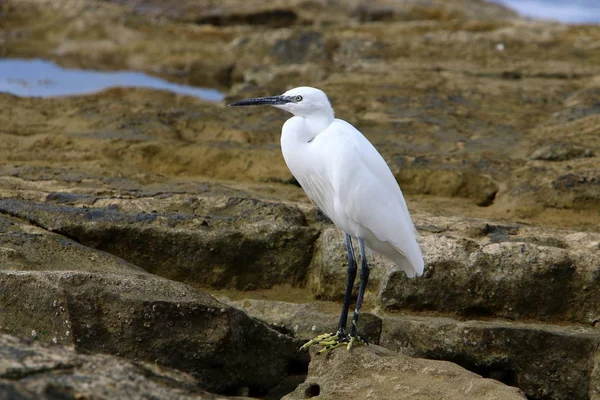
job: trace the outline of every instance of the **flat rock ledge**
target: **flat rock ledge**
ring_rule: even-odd
[[[344,350],[336,351],[324,356],[317,356],[313,350],[307,380],[283,399],[291,400],[311,398],[326,399],[410,399],[463,400],[474,399],[499,400],[526,399],[525,395],[517,388],[511,387],[494,380],[483,378],[452,363],[441,361],[418,359],[397,353],[375,345],[356,347],[350,352]]]

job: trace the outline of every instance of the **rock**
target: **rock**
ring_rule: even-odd
[[[277,391],[290,375],[297,377],[307,361],[304,355],[297,352],[300,342],[272,330],[238,310],[219,302],[209,295],[182,283],[159,278],[113,255],[92,249],[65,237],[30,224],[16,218],[2,215],[0,219],[0,295],[0,331],[49,343],[74,344],[78,350],[116,354],[135,360],[143,360],[177,368],[192,373],[202,387],[212,391],[234,393],[248,389],[253,393],[264,394],[270,390]],[[40,221],[60,225],[75,220],[97,223],[101,220],[143,224],[157,219],[150,214],[120,214],[111,208],[101,211],[63,206],[52,206],[63,211]],[[22,202],[20,210],[25,212],[31,204]],[[37,209],[42,211],[44,204],[38,204]],[[36,210],[33,205],[28,211]],[[70,201],[78,200],[71,196]]]
[[[446,168],[438,168],[430,166],[423,166],[424,162],[416,160],[410,165],[393,166],[392,170],[404,193],[417,193],[445,197],[459,197],[471,199],[479,206],[491,206],[499,189],[498,184],[489,176],[466,171],[454,170]]]
[[[16,38],[16,42],[21,42],[21,49],[14,48],[9,52],[11,57],[45,53],[44,58],[62,59],[69,66],[84,66],[95,68],[102,65],[112,69],[141,69],[151,74],[160,74],[181,82],[186,80],[185,74],[194,73],[194,83],[214,87],[217,82],[227,81],[223,76],[234,60],[229,53],[222,50],[232,38],[229,34],[224,36],[213,30],[193,33],[183,24],[173,23],[164,18],[154,18],[139,14],[133,7],[125,5],[114,5],[99,2],[92,8],[87,0],[71,0],[61,3],[54,3],[43,0],[27,0],[23,2],[11,2],[10,20],[2,27],[9,31],[16,32],[24,28],[29,39],[22,41]],[[195,55],[189,58],[171,53],[172,49],[161,40],[181,41],[180,34],[185,34],[187,45],[180,50]],[[18,21],[29,20],[31,13],[37,14],[51,23],[48,27],[41,27],[34,21],[30,24],[20,25]],[[59,36],[49,41],[35,39],[29,34],[40,31],[51,31]],[[218,52],[216,47],[199,44],[206,33],[212,37],[211,45],[219,43],[222,47]],[[91,36],[85,33],[95,30],[98,34]],[[111,25],[113,29],[104,29]]]
[[[534,151],[530,157],[535,160],[554,161],[566,161],[578,158],[587,157],[592,157],[593,153],[591,150],[584,147],[568,143],[554,143],[548,146],[542,147]]]
[[[309,374],[306,381],[293,392],[283,398],[290,400],[317,397],[321,399],[337,399],[348,398],[365,399],[369,398],[384,399],[413,399],[417,398],[430,399],[525,399],[526,397],[516,388],[506,386],[497,381],[485,379],[454,364],[446,362],[412,358],[377,346],[361,346],[350,351],[334,351],[329,357],[314,356],[309,366]]]
[[[0,328],[2,332],[33,338],[46,343],[74,344],[78,349],[90,352],[105,352],[175,367],[193,373],[202,386],[213,391],[233,393],[247,386],[257,393],[264,393],[288,378],[288,371],[305,362],[297,351],[298,343],[250,318],[244,313],[217,301],[209,295],[181,283],[158,278],[112,255],[88,248],[74,241],[10,217],[0,216],[0,254],[3,258],[0,268]]]
[[[344,236],[343,232],[336,227],[327,226],[322,231],[316,243],[309,269],[307,286],[317,299],[342,301],[344,297],[347,278],[347,268],[348,262]],[[379,296],[378,289],[386,278],[395,268],[392,262],[376,254],[369,252],[368,259],[371,270],[369,281],[365,296],[366,302],[372,302]],[[359,284],[359,273],[357,273],[353,294],[355,299]],[[358,244],[355,239],[353,245],[358,258]],[[358,267],[360,272],[360,257]]]
[[[121,398],[136,399],[159,398],[175,398],[185,400],[225,400],[229,397],[210,394],[198,388],[196,380],[188,374],[144,362],[134,362],[113,356],[96,354],[92,355],[78,354],[72,347],[58,346],[45,346],[30,340],[18,339],[8,335],[0,335],[0,399],[23,400],[69,398]]]
[[[462,224],[458,220],[439,218],[436,223],[432,217],[428,225],[447,226],[447,230],[441,235],[432,234],[423,236],[422,243],[426,265],[424,276],[417,279],[409,279],[400,271],[392,272],[381,288],[381,301],[384,309],[393,310],[433,311],[458,314],[468,318],[497,317],[512,319],[532,319],[544,321],[565,321],[590,324],[599,318],[600,296],[598,281],[600,274],[600,265],[597,261],[600,239],[598,234],[562,231],[553,231],[524,226],[512,227],[493,226],[474,220]]]
[[[288,369],[299,363],[297,349],[298,343],[250,318],[244,313],[219,302],[209,295],[183,284],[163,279],[148,277],[144,279],[115,275],[70,271],[0,271],[0,302],[4,311],[0,314],[0,324],[3,332],[24,337],[34,337],[41,341],[75,345],[80,350],[113,354],[136,360],[144,360],[179,369],[194,374],[202,388],[219,393],[234,393],[241,388],[248,387],[255,393],[264,393],[288,377]]]
[[[500,6],[473,1],[462,4],[451,4],[439,0],[435,1],[414,0],[398,3],[382,0],[372,1],[367,3],[358,1],[330,1],[326,7],[319,1],[280,0],[268,2],[258,0],[250,1],[231,0],[219,2],[217,7],[213,5],[153,0],[142,0],[132,4],[138,12],[153,16],[160,15],[179,20],[219,26],[244,25],[257,25],[275,28],[283,28],[291,25],[330,22],[339,22],[355,19],[367,21],[460,18],[497,19],[515,18],[516,14],[510,10]],[[114,3],[122,3],[117,0],[107,0]]]
[[[240,90],[244,90],[248,92],[250,86],[257,89],[267,86],[285,87],[290,86],[300,86],[305,82],[323,80],[327,75],[327,70],[322,65],[306,62],[298,65],[294,64],[274,68],[262,66],[243,71],[243,80],[246,84],[240,84],[233,86],[231,92],[237,95],[241,95]]]
[[[45,0],[9,1],[2,21],[3,56],[52,58],[68,66],[146,71],[177,82],[214,87],[222,85],[228,99],[278,93],[296,85],[313,85],[327,90],[339,117],[349,120],[371,140],[389,162],[415,209],[496,219],[503,218],[562,228],[597,231],[600,221],[597,213],[581,213],[597,204],[598,157],[571,158],[568,162],[549,163],[530,159],[533,151],[553,143],[571,143],[585,148],[585,154],[599,154],[597,103],[600,71],[595,49],[600,29],[518,19],[513,12],[494,4],[473,0],[458,2],[413,0],[402,2],[379,1],[323,2],[289,0],[204,3],[147,0],[134,2],[74,0],[58,3]],[[286,115],[276,110],[229,110],[218,104],[152,90],[114,89],[90,96],[46,100],[0,95],[0,117],[0,123],[11,135],[3,137],[0,156],[14,164],[1,167],[19,176],[34,175],[62,179],[83,179],[89,175],[117,177],[147,184],[193,179],[234,181],[241,187],[288,200],[305,199],[299,189],[272,185],[288,181],[289,174],[279,151],[279,133]],[[571,174],[583,183],[564,187],[560,178]]]
[[[600,234],[553,230],[520,225],[505,225],[484,220],[433,216],[428,214],[415,214],[413,219],[422,235],[421,243],[426,265],[423,277],[410,279],[392,263],[378,256],[369,256],[373,276],[366,293],[368,303],[379,304],[386,310],[398,310],[423,312],[432,311],[459,315],[470,318],[495,317],[514,319],[533,319],[543,321],[563,321],[590,324],[599,319],[600,295],[597,284],[600,272],[597,256],[600,246]],[[346,279],[346,257],[342,234],[334,228],[325,228],[318,240],[309,273],[308,287],[319,298],[340,300],[343,296]],[[562,293],[558,298],[554,293]]]
[[[45,270],[78,270],[101,273],[125,275],[134,277],[147,275],[144,270],[138,267],[110,254],[84,246],[79,243],[64,236],[52,233],[39,227],[27,223],[22,220],[4,215],[0,215],[0,270],[26,271]]]
[[[304,304],[252,299],[246,299],[237,301],[225,301],[230,305],[242,309],[252,317],[260,320],[268,324],[277,330],[295,337],[302,341],[307,341],[323,333],[332,333],[337,331],[339,320],[339,314],[321,311],[316,304]],[[378,344],[381,333],[381,319],[377,316],[368,312],[361,312],[358,332],[361,338],[372,344]],[[352,318],[352,312],[350,312],[349,320]],[[348,321],[347,329],[351,325]]]
[[[560,209],[563,208],[574,208],[582,210],[596,210],[598,202],[600,201],[600,175],[597,170],[580,170],[579,173],[568,173],[558,176],[553,180],[547,184],[539,188],[537,195],[541,203],[549,207]]]
[[[600,380],[597,373],[600,343],[600,331],[596,328],[573,326],[564,326],[496,321],[458,321],[450,318],[403,316],[383,317],[382,346],[413,356],[454,362],[485,377],[493,378],[513,386],[518,386],[531,399],[594,399],[600,397]]]
[[[307,31],[297,35],[291,35],[291,37],[277,40],[273,45],[271,52],[274,57],[284,64],[299,64],[307,62],[317,62],[326,60],[328,58],[325,52],[324,38],[322,33],[314,31]]]
[[[381,319],[365,311],[361,316],[360,327],[371,344],[377,344],[413,357],[450,361],[478,374],[522,389],[529,398],[542,399],[584,399],[597,397],[600,392],[600,382],[596,374],[600,332],[593,327],[551,325],[545,324],[496,321],[460,321],[451,318],[435,317],[383,315]],[[318,305],[247,299],[228,303],[243,309],[252,316],[268,323],[275,328],[304,340],[312,339],[317,333],[336,331],[337,315],[319,310]],[[375,326],[370,322],[377,322],[377,329],[372,330]]]
[[[0,211],[24,218],[43,228],[75,239],[80,243],[118,256],[154,274],[203,287],[247,289],[265,288],[284,283],[299,285],[304,281],[317,231],[306,225],[304,214],[293,206],[247,198],[208,198],[168,196],[164,198],[131,201],[114,199],[102,207],[77,207],[66,205],[40,204],[12,199],[0,200]]]
[[[48,180],[52,178],[62,182],[76,175],[87,185],[93,184],[95,180],[108,181],[129,180],[128,184],[166,184],[165,176],[178,175],[189,178],[173,180],[167,183],[189,183],[193,176],[211,176],[216,179],[241,180],[245,177],[259,181],[285,179],[289,176],[279,148],[265,143],[265,138],[276,137],[278,130],[272,131],[269,125],[250,133],[242,131],[237,125],[245,118],[243,114],[223,115],[220,106],[191,97],[184,97],[168,92],[136,88],[113,88],[96,95],[62,98],[56,102],[37,98],[21,98],[2,93],[0,97],[0,105],[12,108],[12,115],[0,115],[7,130],[22,133],[11,138],[0,151],[0,157],[16,162],[5,167],[11,175]],[[59,129],[50,134],[36,127],[43,121]],[[69,157],[61,152],[66,145],[78,157]],[[79,115],[76,121],[64,114],[69,108]],[[45,156],[45,165],[28,162]],[[91,166],[81,162],[82,158],[95,161]],[[33,174],[38,169],[45,173]],[[50,154],[45,154],[49,149],[54,151]],[[110,115],[119,115],[111,120]]]
[[[477,0],[344,1],[230,0],[215,2],[48,0],[5,0],[0,8],[2,57],[52,59],[68,67],[144,71],[176,82],[219,88],[228,96],[224,102],[211,102],[150,89],[116,88],[87,96],[41,99],[0,94],[0,212],[14,216],[0,219],[1,329],[47,341],[74,343],[81,348],[109,351],[186,369],[201,379],[202,371],[226,367],[210,365],[209,354],[215,354],[235,371],[246,369],[261,376],[219,374],[221,389],[232,381],[232,391],[276,397],[284,392],[280,382],[297,382],[307,364],[290,350],[299,344],[228,307],[222,320],[206,311],[213,300],[181,284],[155,278],[152,273],[213,289],[258,290],[232,298],[257,297],[291,287],[303,297],[340,300],[345,282],[346,257],[340,235],[311,207],[301,189],[292,181],[279,150],[279,134],[287,115],[272,109],[227,109],[227,100],[277,93],[298,85],[318,86],[327,92],[338,115],[360,129],[381,152],[401,184],[423,240],[428,267],[424,277],[409,281],[385,261],[370,257],[374,267],[365,308],[484,319],[497,318],[592,325],[599,318],[598,263],[600,216],[597,212],[600,144],[598,27],[523,20],[504,7]],[[500,336],[494,336],[530,393],[584,393],[571,384],[527,366]],[[300,317],[318,319],[315,329],[331,329],[338,310],[279,305],[284,332],[298,325],[299,338],[313,327],[296,322]],[[238,365],[217,335],[230,328],[237,347],[249,334],[258,353],[269,344],[278,355],[263,354]],[[251,302],[248,310],[273,324],[278,318],[262,304]],[[464,354],[482,372],[489,358],[466,354],[480,350],[470,346]],[[212,331],[216,354],[200,346]],[[223,323],[210,332],[195,330],[202,323]],[[535,150],[561,142],[572,147],[550,148],[531,158]],[[584,358],[575,350],[567,366]],[[587,349],[591,342],[573,339],[573,343]],[[448,333],[451,344],[461,337]],[[552,163],[542,159],[569,158]],[[15,394],[26,390],[10,386]]]

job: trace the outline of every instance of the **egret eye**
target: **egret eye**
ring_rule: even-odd
[[[298,96],[295,96],[295,101],[297,102],[301,102],[303,99],[304,98],[300,95],[296,95]]]

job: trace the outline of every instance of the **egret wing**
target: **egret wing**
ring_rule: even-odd
[[[383,158],[366,138],[350,124],[336,119],[338,136],[336,142],[336,154],[331,163],[333,188],[342,201],[340,202],[347,217],[363,228],[369,231],[374,237],[373,250],[380,252],[402,266],[404,257],[410,264],[412,271],[421,274],[423,270],[423,259],[417,240],[417,235],[401,190]],[[398,254],[388,251],[386,244],[391,245]]]
[[[334,190],[330,181],[325,178],[321,171],[314,169],[306,169],[304,174],[300,176],[296,176],[296,178],[311,201],[324,213],[330,218],[333,218],[334,202],[333,203],[334,196]]]
[[[417,241],[412,221],[409,214],[403,211],[402,206],[396,197],[394,192],[385,187],[366,169],[361,175],[361,182],[357,184],[353,192],[346,198],[345,207],[346,214],[364,229],[374,237],[370,239],[371,248],[393,260],[406,271],[409,276],[422,274],[424,268],[422,254]],[[411,266],[406,266],[405,259]]]
[[[391,193],[398,201],[404,212],[408,215],[410,215],[407,205],[400,188],[388,165],[380,154],[365,136],[353,126],[346,121],[337,119],[336,122],[346,133],[344,136],[351,142],[354,148],[352,153],[357,154],[364,165],[373,175],[374,178],[380,181],[383,186],[387,188],[398,188]],[[418,238],[418,233],[414,227],[413,221],[409,218],[412,229]]]

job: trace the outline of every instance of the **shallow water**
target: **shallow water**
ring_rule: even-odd
[[[540,19],[551,20],[574,24],[596,24],[600,23],[600,0],[498,0],[489,0],[489,1],[507,6],[524,16]]]
[[[139,72],[122,71],[114,72],[107,72],[92,70],[65,69],[49,61],[38,59],[29,60],[17,59],[0,59],[0,92],[7,92],[18,96],[29,97],[50,97],[89,94],[113,87],[139,87],[165,90],[180,94],[192,96],[211,101],[219,101],[223,99],[224,95],[216,89],[200,88],[173,83]]]

